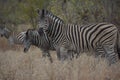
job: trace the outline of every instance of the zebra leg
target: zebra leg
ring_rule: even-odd
[[[61,60],[60,49],[60,47],[56,47],[57,56],[58,60]]]
[[[118,60],[118,55],[119,54],[115,53],[114,45],[104,45],[103,48],[105,52],[105,57],[109,62],[110,65],[117,62]]]
[[[61,60],[63,61],[67,59],[68,59],[68,53],[66,52],[68,52],[66,48],[62,46],[61,48],[60,46],[60,52]]]
[[[53,62],[52,58],[48,50],[43,50],[42,55],[42,57],[48,57],[51,63]]]
[[[61,47],[60,49],[61,59],[64,60],[72,60],[74,57],[76,53],[74,50],[69,49],[65,47]]]
[[[102,46],[100,44],[97,48],[96,46],[95,53],[95,57],[105,57],[105,52]]]
[[[67,52],[66,52],[69,60],[73,60],[71,59],[76,58],[78,57],[78,54],[74,47],[74,45],[71,45],[73,44],[68,42],[65,46]],[[68,45],[68,43],[69,43],[69,44]]]
[[[69,55],[70,60],[72,60],[74,58],[78,58],[79,55],[78,54],[75,50],[68,50],[67,54]]]
[[[57,52],[57,56],[60,61],[65,61],[63,60],[69,59],[68,50],[63,46],[59,47],[58,46],[56,50]]]

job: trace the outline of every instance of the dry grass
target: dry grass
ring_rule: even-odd
[[[6,38],[2,37],[2,39],[0,36],[0,49],[1,51],[12,50],[21,50],[19,49],[23,46],[19,45],[13,45],[11,46]]]
[[[41,58],[41,55],[39,49],[34,49],[34,51],[31,51],[26,54],[21,51],[10,51],[0,52],[0,80],[82,80],[80,79],[85,80],[120,80],[120,67],[119,69],[120,64],[119,63],[115,65],[110,67],[106,64],[105,60],[97,59],[91,56],[81,55],[81,57],[79,59],[71,61],[61,62],[56,59],[55,53],[52,52],[52,57],[54,58],[54,62],[52,64],[46,59]]]
[[[10,48],[7,48],[10,50],[5,51],[7,46],[6,43],[2,44],[1,42],[0,47],[1,49],[5,49],[0,51],[0,80],[120,80],[120,63],[116,63],[115,65],[109,66],[107,65],[105,60],[100,58],[98,59],[97,57],[97,59],[91,56],[88,56],[84,54],[79,58],[72,61],[68,61],[62,62],[58,61],[56,57],[55,52],[51,52],[51,54],[54,60],[53,61],[55,62],[51,63],[50,63],[48,59],[43,59],[41,56],[41,51],[38,49],[32,49],[27,53],[23,53],[21,48],[15,50]]]

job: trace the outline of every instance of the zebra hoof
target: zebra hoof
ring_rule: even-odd
[[[26,48],[24,48],[24,53],[28,52],[28,49]]]

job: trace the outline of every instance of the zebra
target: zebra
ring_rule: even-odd
[[[26,31],[21,32],[16,35],[15,36],[14,32],[10,31],[9,29],[4,26],[1,26],[0,29],[0,33],[1,37],[5,37],[8,41],[10,44],[10,45],[19,44],[17,45],[22,45],[24,41]]]
[[[28,29],[25,35],[26,35],[26,38],[24,40],[24,52],[27,52],[29,49],[31,45],[33,45],[41,49],[42,51],[42,56],[44,57],[48,57],[51,62],[53,62],[52,59],[51,54],[50,56],[49,50],[55,51],[55,48],[54,48],[50,39],[50,38],[47,37],[44,33],[42,29],[37,30],[35,29]]]
[[[0,29],[0,35],[1,37],[5,37],[7,40],[8,38],[8,40],[10,44],[11,45],[18,44],[19,45],[23,45],[24,47],[24,52],[26,53],[29,49],[31,45],[34,45],[38,47],[42,50],[43,57],[44,57],[48,56],[51,62],[52,62],[52,59],[49,53],[49,50],[55,50],[52,46],[49,39],[48,41],[47,38],[48,37],[45,37],[42,31],[43,30],[36,31],[38,30],[33,29],[29,29],[26,31],[18,33],[20,34],[14,35],[12,34],[12,30],[11,32],[8,28],[1,26]],[[37,39],[36,38],[36,41],[39,40],[38,45],[35,41],[34,43],[35,39],[34,40],[35,36],[37,38]],[[37,35],[34,36],[28,35],[30,34],[28,33],[32,34],[33,33]],[[32,40],[32,42],[28,42],[31,41]],[[38,38],[37,37],[39,37],[40,38]]]
[[[39,9],[37,10],[39,19],[38,22],[39,29],[42,27],[46,35],[48,35],[51,39],[56,50],[57,52],[57,49],[61,49],[62,48],[66,49],[65,51],[67,52],[66,50],[70,50],[75,51],[77,54],[77,56],[84,52],[95,52],[95,55],[99,56],[98,55],[99,52],[103,51],[105,53],[99,54],[106,58],[110,64],[114,63],[118,61],[118,54],[116,52],[116,47],[119,47],[120,50],[119,43],[117,46],[117,41],[119,41],[118,36],[118,31],[117,27],[113,24],[107,23],[99,23],[83,25],[68,24],[64,23],[64,21],[58,17],[53,14],[53,13],[49,11],[44,9],[40,10]],[[60,57],[60,54],[57,53],[58,57]],[[62,50],[61,51],[62,53]]]

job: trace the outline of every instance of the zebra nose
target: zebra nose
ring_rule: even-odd
[[[3,37],[2,33],[0,36]]]
[[[24,48],[24,53],[25,53],[29,50],[27,48]]]

